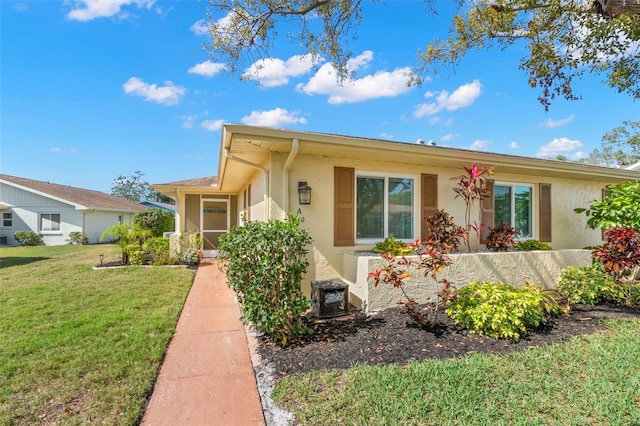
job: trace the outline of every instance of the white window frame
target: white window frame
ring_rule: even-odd
[[[12,228],[13,224],[13,212],[2,212],[2,228]],[[9,217],[5,219],[5,215],[9,215]],[[7,226],[7,222],[8,220],[9,224]]]
[[[388,215],[388,184],[389,178],[404,179],[410,179],[413,181],[412,212],[412,238],[396,238],[400,241],[411,243],[415,241],[415,237],[417,230],[417,222],[416,218],[418,217],[417,211],[418,205],[418,178],[414,175],[387,173],[361,171],[363,172],[356,172],[354,184],[355,192],[354,228],[355,232],[355,244],[373,244],[381,241],[389,236],[388,225],[389,218]],[[357,202],[358,178],[363,178],[384,179],[384,185],[383,192],[384,196],[383,217],[383,235],[379,238],[358,238],[358,221]]]
[[[508,225],[515,228],[515,187],[527,187],[531,189],[531,208],[530,215],[531,235],[526,237],[517,236],[516,241],[522,241],[534,239],[536,234],[535,213],[537,210],[536,190],[534,184],[518,182],[496,182],[494,184],[494,191],[493,195],[494,205],[494,213],[495,211],[495,191],[496,187],[511,187],[511,210],[510,215],[513,222]],[[493,223],[489,226],[495,226],[495,218]]]
[[[62,217],[61,213],[57,212],[42,212],[38,214],[38,228],[40,233],[45,234],[60,234],[62,229]],[[58,223],[59,229],[55,230],[49,229],[42,229],[43,222],[42,221],[44,215],[49,215],[49,221],[51,222],[51,215],[57,215],[59,219]]]

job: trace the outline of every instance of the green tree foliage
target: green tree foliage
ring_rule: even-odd
[[[410,82],[419,84],[424,77],[447,66],[455,67],[469,51],[514,48],[524,51],[520,64],[531,86],[540,90],[538,100],[547,109],[554,98],[578,99],[572,88],[574,79],[588,71],[603,74],[608,85],[635,98],[640,98],[640,57],[633,45],[640,41],[640,5],[620,0],[455,0],[448,2],[425,0],[426,13],[436,14],[439,8],[448,9],[453,2],[457,7],[448,36],[445,40],[434,39],[418,52],[419,60]],[[334,64],[338,79],[349,77],[348,61],[352,55],[347,42],[355,37],[368,2],[361,0],[298,0],[287,2],[276,0],[210,0],[210,25],[211,43],[206,47],[213,59],[224,62],[228,71],[235,72],[254,60],[269,57],[269,50],[285,36],[289,43],[298,45],[317,61],[325,59]],[[294,23],[297,31],[287,33],[282,31],[283,23]]]
[[[300,218],[290,215],[286,220],[272,220],[267,222],[251,221],[242,226],[236,226],[220,238],[218,258],[222,261],[221,269],[227,276],[229,286],[236,292],[240,302],[244,321],[252,323],[261,332],[284,346],[294,336],[312,331],[303,323],[302,315],[309,307],[302,294],[301,281],[308,268],[306,257],[311,239],[307,231],[300,228]]]
[[[144,173],[137,171],[131,176],[125,176],[119,175],[114,179],[111,190],[112,195],[135,202],[139,202],[145,200],[160,202],[170,204],[174,204],[173,200],[165,195],[151,189],[149,183],[143,180]]]
[[[594,164],[609,165],[628,166],[635,163],[640,160],[640,121],[624,121],[622,126],[616,127],[602,137],[602,146],[601,150],[594,150],[586,160],[587,163]]]
[[[143,229],[150,231],[153,237],[162,237],[164,232],[170,232],[174,231],[175,221],[173,212],[157,208],[150,208],[152,209],[143,210],[136,213],[132,219],[132,223]]]
[[[640,232],[640,189],[640,181],[634,181],[605,186],[608,194],[609,195],[601,200],[594,200],[589,208],[577,208],[573,210],[577,213],[584,213],[589,217],[587,221],[587,226],[592,229],[607,229],[613,227],[628,227]]]

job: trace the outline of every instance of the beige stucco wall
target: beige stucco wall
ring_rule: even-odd
[[[322,156],[298,155],[289,171],[289,210],[295,213],[299,208],[304,219],[302,226],[309,231],[314,240],[309,259],[311,267],[304,288],[309,289],[309,281],[343,277],[350,273],[344,269],[343,255],[358,250],[369,250],[373,244],[364,244],[353,247],[334,247],[333,238],[334,166],[352,167],[356,169],[356,174],[371,172],[413,177],[416,185],[416,194],[419,194],[420,173],[438,174],[438,206],[451,214],[459,225],[464,225],[465,204],[454,196],[452,178],[463,173],[463,164],[458,168],[439,168],[390,162],[376,162],[364,159],[326,157]],[[601,198],[601,188],[609,182],[589,182],[540,176],[505,174],[496,169],[493,177],[497,183],[517,183],[533,185],[534,213],[533,218],[534,236],[537,240],[538,224],[538,183],[552,183],[552,215],[553,241],[549,244],[555,249],[574,249],[602,243],[600,231],[586,229],[586,216],[577,214],[572,210],[576,207],[587,207],[592,200]],[[306,181],[312,188],[312,204],[307,206],[299,206],[297,188],[298,181]],[[282,174],[283,157],[279,157],[271,169],[271,182],[281,184],[283,179],[275,177]],[[274,186],[271,193],[274,198],[273,207],[282,205],[282,197]],[[414,223],[414,234],[418,239],[420,232],[420,223]],[[415,201],[416,209],[420,201],[417,197]],[[477,248],[477,240],[473,244]],[[479,218],[479,204],[477,212]]]
[[[494,253],[451,254],[452,264],[437,275],[439,279],[448,279],[456,288],[462,288],[472,281],[497,281],[516,286],[522,286],[528,282],[547,289],[556,287],[562,270],[568,266],[589,265],[591,261],[589,250],[555,250],[547,251]],[[349,277],[350,302],[357,307],[373,312],[396,306],[398,301],[402,299],[401,291],[389,285],[382,284],[375,288],[373,280],[368,280],[368,273],[374,271],[385,263],[379,256],[353,254],[345,254],[345,269],[350,270]],[[424,277],[424,271],[411,268],[412,278],[406,282],[405,290],[409,296],[415,298],[420,304],[435,301],[439,287],[433,279]]]

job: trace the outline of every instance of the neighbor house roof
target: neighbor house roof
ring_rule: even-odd
[[[171,182],[158,184],[155,185],[170,186],[195,186],[199,187],[206,186],[213,186],[217,185],[218,180],[217,176],[209,176],[207,177],[203,177],[190,179]]]
[[[169,211],[175,212],[176,208],[175,204],[171,204],[153,201],[148,200],[144,200],[139,203],[142,205],[151,208],[157,208]]]
[[[146,207],[134,202],[118,197],[98,191],[79,188],[41,181],[0,174],[0,182],[29,191],[30,192],[56,199],[59,201],[74,205],[78,209],[82,210],[89,209],[94,209],[108,211],[135,212],[146,209]]]

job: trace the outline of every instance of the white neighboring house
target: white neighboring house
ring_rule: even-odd
[[[14,237],[15,231],[33,231],[42,234],[45,245],[65,245],[71,232],[83,232],[88,238],[90,243],[97,243],[105,229],[111,226],[130,221],[135,213],[147,209],[143,205],[101,192],[29,179],[0,174],[0,244],[17,245]]]

